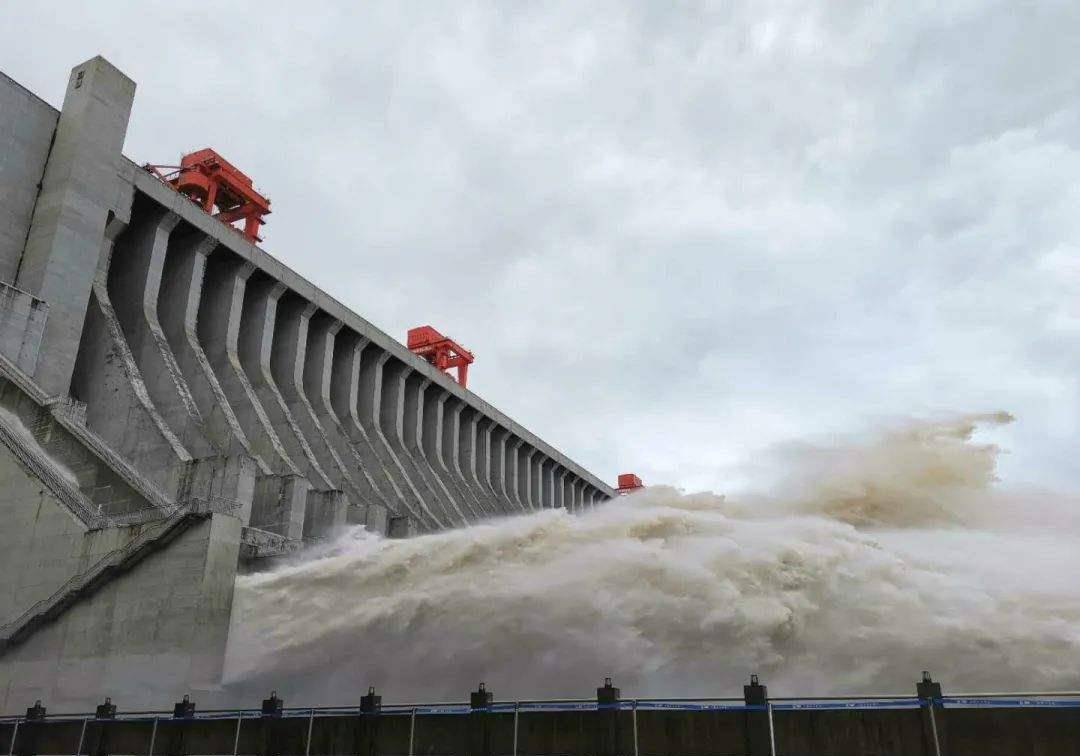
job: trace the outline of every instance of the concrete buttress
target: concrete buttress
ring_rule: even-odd
[[[126,695],[155,706],[190,692],[201,704],[230,696],[221,679],[232,611],[237,570],[261,570],[275,559],[357,525],[391,537],[405,537],[551,506],[579,509],[615,494],[592,474],[277,259],[149,166],[141,167],[121,154],[136,85],[98,56],[72,69],[61,112],[0,73],[0,499],[0,714],[15,712],[39,697],[53,710],[84,709],[122,685]]]

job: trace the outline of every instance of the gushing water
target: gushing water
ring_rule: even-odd
[[[482,679],[500,697],[583,696],[609,675],[631,696],[733,694],[753,671],[777,694],[910,692],[920,670],[930,669],[953,690],[1080,688],[1080,557],[1076,498],[1042,493],[1001,491],[994,482],[997,447],[972,442],[975,424],[1008,422],[1003,414],[906,425],[869,440],[837,447],[792,447],[781,457],[785,471],[768,493],[734,498],[655,487],[577,516],[550,510],[407,540],[387,540],[356,530],[312,558],[239,580],[228,662],[229,687],[286,690],[295,699],[318,704],[352,701],[372,683],[394,700],[459,699]]]

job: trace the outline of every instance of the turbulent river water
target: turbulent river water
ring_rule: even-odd
[[[976,426],[1009,421],[998,414],[905,424],[870,437],[830,446],[799,445],[784,453],[783,471],[764,493],[727,496],[654,487],[578,515],[549,510],[406,540],[388,540],[356,530],[302,560],[239,579],[227,664],[227,687],[263,693],[272,686],[308,704],[352,702],[371,684],[392,700],[460,699],[481,680],[500,697],[588,696],[605,675],[613,677],[626,696],[735,695],[750,673],[758,673],[773,694],[910,693],[921,670],[931,670],[951,691],[1080,688],[1080,501],[1075,496],[1001,487],[994,478],[998,448],[971,440]]]

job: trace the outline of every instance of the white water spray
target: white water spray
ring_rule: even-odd
[[[774,694],[911,693],[919,671],[930,668],[950,689],[1074,689],[1080,686],[1080,557],[1076,500],[1058,495],[1006,492],[994,486],[995,447],[970,441],[976,423],[1007,422],[1005,414],[908,425],[867,442],[834,447],[793,447],[783,455],[785,473],[769,494],[734,499],[654,487],[577,516],[550,510],[407,540],[386,540],[357,530],[313,558],[238,581],[226,680],[235,690],[276,688],[310,704],[352,702],[371,683],[393,700],[459,699],[483,679],[498,697],[586,696],[607,675],[633,696],[736,694],[751,672],[758,673]]]

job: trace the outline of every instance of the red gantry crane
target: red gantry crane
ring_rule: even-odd
[[[270,200],[255,190],[251,178],[225,160],[211,148],[205,148],[182,156],[180,166],[168,166],[147,164],[143,167],[156,175],[163,181],[201,206],[203,210],[229,225],[242,220],[244,224],[242,233],[249,241],[260,242],[259,229],[266,222],[262,219],[270,213]]]
[[[625,495],[644,488],[644,485],[640,477],[632,473],[624,473],[618,475],[618,484],[616,490],[617,495]]]
[[[440,370],[447,371],[453,368],[457,368],[457,382],[463,387],[467,386],[468,367],[474,360],[473,354],[429,325],[409,329],[407,336],[407,346],[409,350],[425,359]]]

